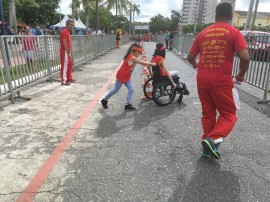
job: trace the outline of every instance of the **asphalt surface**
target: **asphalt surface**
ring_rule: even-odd
[[[73,75],[77,82],[69,86],[61,86],[59,82],[48,83],[44,82],[21,92],[23,96],[30,97],[32,101],[18,100],[13,104],[6,102],[0,102],[0,120],[1,124],[0,135],[0,201],[64,201],[129,201],[140,202],[144,201],[173,202],[229,201],[242,202],[268,202],[270,197],[270,153],[269,140],[270,130],[270,104],[256,104],[263,96],[263,91],[245,83],[236,86],[239,91],[241,102],[241,109],[239,113],[239,119],[231,134],[220,147],[221,160],[207,159],[201,158],[201,142],[200,137],[202,130],[200,121],[201,113],[201,108],[196,89],[196,71],[189,66],[187,62],[172,52],[167,52],[166,63],[169,70],[178,70],[182,82],[186,83],[190,96],[184,96],[182,104],[177,104],[176,99],[170,105],[163,107],[158,106],[151,100],[141,100],[143,75],[141,66],[137,64],[132,78],[135,88],[133,104],[137,107],[136,111],[124,111],[127,89],[123,86],[119,92],[109,100],[109,109],[103,109],[100,102],[103,97],[114,85],[115,77],[113,73],[119,65],[130,44],[125,44],[119,49],[113,50],[88,64],[83,65],[80,71],[75,71]],[[144,42],[148,60],[154,52],[155,42]]]

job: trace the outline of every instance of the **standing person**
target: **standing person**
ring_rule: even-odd
[[[126,54],[123,59],[123,61],[118,71],[116,76],[116,80],[114,89],[107,94],[101,101],[103,108],[108,108],[108,99],[119,91],[123,84],[127,87],[128,91],[128,94],[126,100],[125,110],[133,110],[137,109],[132,105],[132,96],[134,92],[134,89],[133,84],[131,80],[131,75],[133,71],[135,64],[150,65],[155,65],[155,63],[152,63],[145,61],[137,59],[138,56],[142,54],[142,47],[136,43],[133,43],[129,48]]]
[[[116,34],[116,47],[119,48],[120,48],[120,44],[121,34],[121,30],[119,29],[117,29]]]
[[[168,49],[168,48],[169,34],[167,30],[166,29],[164,36],[165,43],[166,45],[166,49]]]
[[[169,39],[169,50],[172,50],[173,49],[173,45],[174,33],[171,31],[168,37]]]
[[[25,57],[27,64],[28,69],[32,69],[33,67],[33,58],[35,43],[35,39],[33,34],[29,31],[30,29],[31,28],[27,26],[25,27],[25,31],[23,35],[24,36],[26,36],[22,38],[23,47],[24,49]]]
[[[60,54],[61,70],[60,68],[61,84],[64,85],[70,85],[70,84],[75,82],[75,81],[72,77],[72,67],[71,48],[71,38],[70,33],[72,30],[74,26],[74,21],[70,19],[69,18],[66,22],[66,27],[61,31],[60,38]]]
[[[232,80],[232,69],[234,57],[234,53],[236,52],[240,60],[240,70],[235,79],[239,82],[244,82],[244,77],[249,65],[249,56],[246,45],[246,42],[240,31],[233,27],[229,24],[233,16],[231,3],[223,2],[216,5],[216,14],[215,18],[216,22],[199,33],[194,42],[190,50],[188,57],[188,61],[192,64],[194,68],[198,67],[197,76],[197,87],[202,109],[202,118],[201,120],[203,129],[202,140],[203,151],[202,155],[205,157],[212,157],[220,159],[220,155],[218,151],[219,146],[232,130],[237,120],[237,116],[236,112],[237,108],[235,101],[237,101],[237,95],[234,90],[234,83]],[[199,53],[199,62],[196,61],[196,58]],[[216,118],[218,110],[219,116]]]
[[[39,26],[37,28],[37,32],[36,30],[35,35],[42,35],[43,37],[44,34],[42,30],[41,30]]]

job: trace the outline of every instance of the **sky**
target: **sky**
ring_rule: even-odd
[[[159,14],[166,17],[170,17],[172,9],[173,10],[180,11],[183,0],[131,0],[134,2],[138,5],[140,5],[140,10],[141,12],[139,16],[135,16],[135,21],[147,22],[151,19],[150,18]],[[249,0],[236,0],[236,6],[235,10],[246,11],[248,10],[249,4]],[[259,13],[260,12],[269,12],[270,4],[270,0],[260,0],[258,8]],[[71,10],[69,7],[71,0],[61,0],[61,12],[64,14],[71,14]]]

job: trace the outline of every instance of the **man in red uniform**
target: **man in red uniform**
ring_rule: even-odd
[[[70,31],[71,33],[73,26],[74,28],[74,21],[70,19],[69,18],[66,22],[66,27],[61,31],[60,38],[60,56],[61,70],[60,68],[61,84],[64,85],[71,85],[69,84],[75,81],[74,79],[73,81],[72,74],[72,67],[71,48],[71,40]]]
[[[246,42],[240,31],[228,24],[232,19],[232,7],[230,3],[222,2],[216,6],[216,21],[213,25],[208,27],[198,34],[190,50],[188,57],[188,61],[192,64],[194,68],[198,67],[197,76],[197,87],[202,109],[202,118],[201,120],[204,134],[202,135],[203,157],[213,157],[219,159],[220,155],[218,151],[218,147],[225,137],[226,138],[232,130],[237,120],[235,99],[233,91],[234,85],[232,78],[232,69],[234,57],[234,53],[236,52],[240,60],[239,72],[235,79],[239,82],[244,82],[244,77],[249,65],[249,55],[246,46]],[[196,58],[199,53],[199,60],[197,63]],[[218,110],[219,114],[218,118],[216,118]]]

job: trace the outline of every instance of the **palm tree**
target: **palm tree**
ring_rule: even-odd
[[[133,22],[134,24],[134,20],[135,12],[138,16],[141,12],[140,9],[140,5],[138,5],[134,3],[132,9],[133,18]]]
[[[15,28],[16,30],[13,31],[17,31],[17,24],[16,15],[15,0],[9,0],[9,23],[11,28]]]
[[[93,2],[94,4],[95,0],[82,0],[83,7],[85,11],[86,17],[85,24],[87,29],[90,25],[89,21],[90,17],[90,8],[94,7],[93,6]]]
[[[76,10],[80,8],[80,0],[72,0],[70,7],[71,7],[72,11],[72,18],[74,21],[75,17],[75,14]]]
[[[134,24],[134,20],[135,12],[138,16],[139,15],[141,11],[140,10],[140,5],[137,5],[135,2],[132,7],[132,17],[133,19],[132,24]],[[135,31],[133,28],[133,35]]]
[[[129,0],[108,0],[103,4],[106,5],[107,10],[115,9],[116,11],[116,17],[118,14],[118,12],[121,14],[126,11],[128,10]]]

